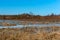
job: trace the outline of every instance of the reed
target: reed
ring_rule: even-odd
[[[0,40],[60,40],[60,27],[54,26],[50,27],[29,27],[17,28],[4,28],[0,29]]]

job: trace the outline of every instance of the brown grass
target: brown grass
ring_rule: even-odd
[[[23,14],[19,15],[0,15],[0,19],[7,20],[17,20],[30,21],[34,21],[47,22],[60,22],[60,15],[48,15],[44,16],[34,15],[26,14]]]
[[[0,40],[60,40],[60,27],[52,26],[54,27],[29,27],[17,28],[6,28],[0,29]]]

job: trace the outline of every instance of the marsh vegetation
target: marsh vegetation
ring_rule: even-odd
[[[0,23],[0,40],[60,40],[60,16],[58,15],[59,16],[55,15],[51,14],[53,15],[42,16],[38,15],[24,14],[20,14],[22,15],[0,15],[0,20],[1,18]],[[5,28],[3,27],[8,26]],[[14,25],[14,26],[13,27],[13,25]],[[17,25],[17,26],[16,27],[16,25]],[[22,25],[24,26],[21,26]],[[27,25],[27,26],[26,27],[26,25]]]
[[[60,27],[54,26],[50,27],[29,27],[17,28],[4,28],[0,29],[0,40],[60,40]]]

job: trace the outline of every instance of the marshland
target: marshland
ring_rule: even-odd
[[[30,15],[31,14],[26,15],[28,14],[24,14],[22,15],[18,15],[20,19],[19,20],[17,16],[16,18],[16,15],[11,16],[10,14],[9,18],[7,15],[3,15],[1,19],[0,17],[0,40],[60,40],[60,21],[57,21],[60,20],[59,17],[60,19],[60,16],[58,15],[42,16]],[[36,18],[35,17],[37,17],[37,21]],[[55,18],[56,20],[54,20]],[[27,16],[28,16],[28,17],[27,18]],[[34,17],[31,17],[32,16]],[[10,17],[11,17],[11,18],[10,19]],[[26,18],[23,18],[24,17]],[[13,18],[14,18],[14,19],[13,20]],[[31,20],[31,18],[32,18],[32,19]],[[39,18],[40,18],[40,19],[39,20]],[[44,20],[43,21],[43,19],[44,19]],[[45,22],[45,20],[46,20],[46,21]]]
[[[60,40],[60,0],[0,0],[0,40]]]

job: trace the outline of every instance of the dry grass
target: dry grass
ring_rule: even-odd
[[[38,27],[40,28],[36,27],[30,27],[18,28],[6,28],[0,29],[0,40],[60,40],[60,27],[59,27],[53,26],[55,27]]]

